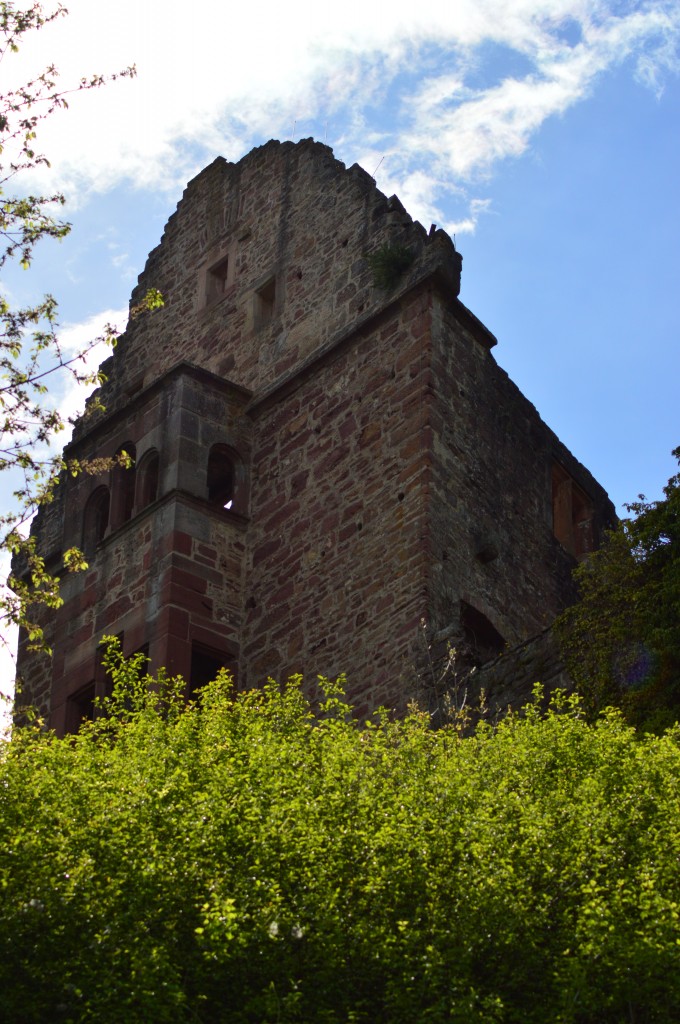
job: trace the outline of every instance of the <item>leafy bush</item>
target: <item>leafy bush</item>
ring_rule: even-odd
[[[535,706],[464,739],[453,727],[434,732],[418,712],[397,723],[380,714],[363,726],[353,719],[338,688],[327,684],[328,696],[314,716],[297,683],[236,695],[224,675],[186,708],[174,683],[157,679],[151,692],[136,666],[111,654],[116,689],[102,716],[63,741],[31,727],[18,731],[0,761],[0,983],[5,1019],[15,1022],[282,1022],[380,1024],[499,1022],[592,1024],[669,1021],[679,1016],[680,732],[639,740],[614,711],[587,725],[575,700],[560,699],[545,716]]]

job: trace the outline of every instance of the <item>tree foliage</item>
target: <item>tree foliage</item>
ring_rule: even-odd
[[[680,1013],[678,959],[680,896],[680,731],[639,739],[614,711],[587,725],[576,698],[559,700],[545,716],[534,707],[463,739],[453,726],[434,732],[418,712],[397,723],[379,714],[363,726],[353,718],[336,685],[312,715],[297,682],[236,695],[224,675],[186,707],[178,684],[163,677],[152,681],[114,652],[108,657],[116,689],[96,720],[62,741],[36,727],[19,730],[0,761],[0,987],[5,1017],[17,1024],[53,1022],[224,1022],[228,1024],[362,1024],[513,1022],[524,1024],[651,1024],[676,1019]]]
[[[670,478],[661,501],[646,502],[643,496],[626,507],[633,517],[624,519],[607,537],[604,545],[575,571],[580,590],[580,602],[566,612],[558,625],[568,666],[592,713],[612,702],[622,707],[629,721],[645,729],[658,731],[680,718],[680,473]],[[680,447],[672,453],[680,462]]]
[[[103,377],[87,369],[86,356],[100,342],[114,343],[116,332],[112,326],[74,355],[64,353],[58,337],[58,306],[53,296],[48,294],[35,304],[13,309],[6,295],[0,293],[0,469],[10,474],[14,494],[12,507],[0,514],[0,550],[17,557],[22,572],[10,580],[12,588],[0,591],[0,621],[24,626],[33,645],[42,644],[42,632],[32,613],[35,605],[60,606],[59,579],[48,571],[32,537],[27,537],[25,526],[40,506],[51,501],[61,472],[100,472],[102,463],[87,465],[66,462],[50,450],[52,440],[66,425],[53,397],[63,375],[78,383],[100,383]],[[57,215],[66,200],[62,194],[36,195],[26,189],[32,171],[50,165],[47,157],[35,148],[39,124],[56,110],[67,107],[70,93],[96,88],[116,78],[134,76],[133,66],[108,77],[96,74],[64,89],[58,86],[58,72],[52,64],[37,77],[0,96],[0,269],[13,261],[29,270],[39,241],[64,239],[71,226]],[[30,34],[67,13],[60,4],[49,14],[36,2],[24,9],[0,1],[0,65],[5,66]],[[80,551],[66,551],[62,566],[67,572],[81,569],[85,564]],[[143,308],[155,308],[161,301],[156,293],[148,297]],[[16,187],[16,194],[7,193],[10,186]]]

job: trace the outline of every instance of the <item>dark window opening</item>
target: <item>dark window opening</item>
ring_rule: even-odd
[[[226,257],[209,269],[207,273],[206,284],[206,302],[209,304],[219,300],[224,294],[227,289],[229,273],[229,259]]]
[[[553,531],[556,538],[569,553],[579,560],[594,549],[594,511],[590,499],[560,464],[554,462],[552,472],[552,497]]]
[[[207,475],[208,498],[210,502],[228,510],[233,509],[234,497],[235,473],[233,458],[225,445],[214,445],[210,451],[208,460]]]
[[[113,691],[113,678],[104,662],[105,650],[105,646],[99,645],[96,650],[95,663],[95,688],[96,696],[102,698],[107,698],[111,696]],[[119,649],[122,653],[124,649],[124,640],[125,634],[122,630],[116,636]]]
[[[66,732],[71,733],[77,732],[85,721],[93,721],[95,716],[95,683],[91,682],[67,699]]]
[[[191,697],[200,689],[215,680],[220,670],[224,668],[230,671],[234,680],[236,679],[236,661],[232,656],[197,645],[192,645],[190,677],[186,695]]]
[[[148,674],[149,668],[149,651],[150,649],[148,641],[142,645],[130,655],[126,657],[133,657],[142,656],[144,660],[142,661],[141,668],[141,674],[144,675]]]
[[[501,654],[505,647],[505,640],[485,615],[465,601],[461,601],[461,607],[460,620],[466,647],[466,655],[472,665],[479,667]]]
[[[96,489],[90,497],[86,505],[84,515],[83,535],[82,548],[86,556],[92,556],[98,544],[103,540],[108,526],[110,498],[108,488],[103,486]]]
[[[259,329],[267,325],[274,318],[276,299],[276,278],[274,276],[260,288],[256,290],[254,300],[254,318],[255,328]]]
[[[111,506],[111,527],[114,531],[132,518],[134,504],[136,475],[135,468],[136,449],[134,444],[127,443],[116,451],[116,458],[126,458],[131,463],[127,466],[119,464],[113,467],[111,481],[112,485]]]
[[[155,501],[158,495],[159,471],[159,456],[157,450],[147,453],[140,462],[137,475],[137,509],[141,510]]]
[[[147,676],[150,672],[149,644],[145,643],[132,653],[126,656],[126,660],[142,655],[143,659],[138,669],[139,678],[142,679]],[[109,692],[112,692],[112,679],[111,682],[111,688]]]

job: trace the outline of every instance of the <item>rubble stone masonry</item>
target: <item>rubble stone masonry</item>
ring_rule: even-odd
[[[44,620],[54,659],[19,650],[23,693],[60,733],[76,727],[108,684],[97,650],[102,633],[119,635],[126,653],[140,651],[197,687],[226,664],[242,688],[301,671],[313,697],[317,675],[347,674],[349,694],[361,714],[381,704],[401,710],[417,691],[415,666],[422,627],[460,642],[470,662],[479,665],[543,629],[572,597],[571,568],[595,544],[614,512],[604,491],[563,446],[492,358],[495,339],[459,300],[461,258],[445,233],[413,223],[396,197],[386,198],[358,165],[347,169],[320,143],[307,140],[297,144],[270,142],[233,165],[219,158],[189,184],[131,298],[134,307],[150,287],[162,291],[166,307],[133,320],[104,369],[108,379],[99,396],[106,410],[82,417],[66,455],[78,459],[129,453],[135,466],[66,480],[34,525],[40,546],[54,572],[70,545],[85,547],[89,570],[63,581],[64,607]],[[402,258],[387,286],[376,285],[374,256]]]

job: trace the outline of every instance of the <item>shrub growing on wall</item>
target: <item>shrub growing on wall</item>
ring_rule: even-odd
[[[614,712],[586,725],[575,700],[542,715],[534,708],[463,739],[453,726],[434,733],[419,713],[395,723],[379,715],[363,726],[353,720],[336,687],[313,716],[296,683],[235,695],[224,677],[207,688],[198,702],[184,707],[177,687],[161,678],[152,694],[136,668],[113,655],[116,690],[102,717],[65,741],[26,727],[5,747],[0,765],[0,989],[5,1019],[15,1022],[74,1021],[125,1022],[359,1022],[405,1024],[417,1022],[666,1022],[680,1015],[679,945],[680,757],[678,732],[639,740]]]

